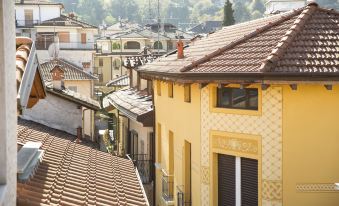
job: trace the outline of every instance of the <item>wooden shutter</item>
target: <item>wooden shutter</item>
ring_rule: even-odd
[[[24,10],[25,22],[25,26],[32,26],[33,24],[33,10],[31,9],[26,9]]]
[[[82,44],[86,44],[86,33],[81,33],[81,42]]]
[[[253,159],[243,158],[241,158],[241,201],[242,205],[251,206],[257,206],[258,204],[258,161]]]
[[[235,206],[236,204],[236,181],[235,183],[236,176],[235,161],[235,157],[233,156],[218,154],[218,205],[221,206]]]
[[[68,32],[59,32],[58,35],[60,44],[61,43],[69,43],[70,41],[70,33]]]

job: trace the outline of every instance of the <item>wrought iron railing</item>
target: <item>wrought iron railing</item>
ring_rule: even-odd
[[[177,186],[177,206],[191,206],[191,201],[189,196],[185,195],[184,191],[184,187],[182,184],[181,186]]]
[[[21,28],[19,27],[24,27],[28,28],[33,27],[36,25],[40,24],[41,22],[38,20],[16,20],[15,23],[16,23],[16,27]]]
[[[165,201],[173,201],[174,186],[174,182],[173,179],[174,179],[173,175],[169,175],[163,168],[162,171],[162,196]]]
[[[69,50],[94,50],[94,43],[92,42],[59,42],[59,47],[60,49]],[[36,46],[38,50],[47,50],[52,43],[54,43],[54,41],[52,40],[45,40],[41,39],[43,40],[37,40],[36,43],[37,46]]]
[[[153,160],[146,154],[128,154],[127,156],[132,160],[135,166],[138,170],[141,180],[143,184],[147,184],[151,183],[154,179],[154,167]]]

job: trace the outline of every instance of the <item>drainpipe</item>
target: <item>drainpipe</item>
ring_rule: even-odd
[[[154,115],[153,122],[153,143],[152,147],[154,152],[152,152],[153,154],[152,158],[153,170],[154,185],[153,188],[153,205],[155,205],[156,197],[156,171],[155,164],[156,150],[155,145],[156,147],[156,136],[157,138],[156,131],[156,110],[154,102],[154,94],[153,83],[153,79],[152,81],[152,97],[153,111]]]

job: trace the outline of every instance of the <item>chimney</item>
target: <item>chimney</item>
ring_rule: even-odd
[[[82,139],[82,127],[78,127],[77,130],[77,136],[76,143],[80,143]]]
[[[61,67],[60,65],[55,65],[55,66],[50,72],[52,75],[52,79],[53,89],[62,90],[65,88],[64,85],[64,71]]]
[[[71,17],[73,19],[75,16],[76,15],[72,12],[71,11],[68,15],[70,19]]]
[[[180,38],[179,41],[177,43],[177,58],[179,59],[183,59],[184,57],[184,45],[182,41],[181,40]]]
[[[90,67],[90,62],[82,62],[83,70],[87,71]]]

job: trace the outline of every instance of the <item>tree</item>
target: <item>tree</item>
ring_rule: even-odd
[[[235,20],[233,15],[234,11],[232,8],[232,3],[228,0],[225,2],[224,9],[224,13],[223,26],[227,26],[232,25],[235,23]]]
[[[245,4],[241,2],[235,2],[234,5],[234,17],[236,22],[239,23],[251,20],[251,15]]]
[[[251,5],[250,7],[252,11],[252,12],[259,11],[262,15],[265,11],[265,7],[262,1],[260,0],[254,0]]]

